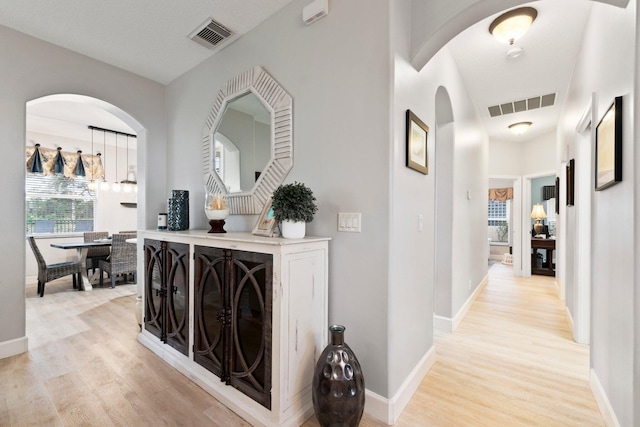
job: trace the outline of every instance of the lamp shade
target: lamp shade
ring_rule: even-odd
[[[491,24],[488,31],[500,42],[511,45],[526,33],[537,16],[537,10],[531,7],[523,7],[508,11],[496,18]]]
[[[531,218],[536,219],[540,219],[545,218],[547,217],[542,204],[535,204],[533,207],[531,214]]]

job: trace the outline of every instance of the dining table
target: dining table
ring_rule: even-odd
[[[51,247],[62,249],[75,249],[77,252],[77,256],[82,266],[81,273],[82,280],[79,286],[81,290],[88,291],[92,290],[93,288],[92,284],[98,283],[101,272],[100,269],[96,269],[91,275],[88,274],[87,261],[87,255],[89,248],[98,247],[111,246],[111,239],[102,239],[91,242],[67,242],[51,243]]]

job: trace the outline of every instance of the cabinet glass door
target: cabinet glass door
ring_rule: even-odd
[[[189,246],[186,244],[168,242],[166,250],[165,263],[168,268],[166,281],[167,285],[167,299],[166,328],[166,342],[173,347],[184,354],[188,354],[188,306],[189,254]]]
[[[271,405],[271,366],[272,284],[272,255],[239,251],[233,251],[231,284],[232,342],[230,384],[269,409]]]
[[[164,328],[163,324],[162,287],[162,275],[163,267],[162,246],[160,241],[149,239],[145,239],[144,244],[145,268],[145,316],[144,321],[145,329],[160,339],[164,339],[162,332]]]
[[[228,314],[224,304],[225,288],[225,251],[221,249],[195,246],[195,273],[194,294],[195,304],[194,311],[195,323],[194,327],[195,337],[194,360],[222,379],[227,380],[223,370],[224,348],[223,342],[228,341],[223,334],[223,326],[227,321]]]

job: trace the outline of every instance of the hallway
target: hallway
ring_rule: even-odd
[[[589,348],[573,342],[563,306],[556,296],[557,290],[553,278],[542,276],[519,278],[513,276],[512,267],[496,263],[490,267],[488,284],[481,292],[457,330],[436,340],[437,361],[432,368],[402,415],[397,426],[602,426],[603,421],[589,387]]]
[[[135,341],[138,328],[134,320],[135,286],[127,285],[84,292],[72,291],[70,281],[60,280],[49,285],[44,299],[35,296],[35,284],[27,285],[27,327],[31,352],[0,360],[0,426],[144,425],[231,426],[249,425]],[[490,279],[456,332],[436,339],[438,359],[396,425],[407,426],[604,426],[588,384],[588,349],[572,341],[562,305],[555,296],[555,285],[552,278],[537,276],[528,279],[514,278],[510,267],[495,263],[489,270]],[[364,416],[361,427],[384,426],[380,421]],[[305,427],[319,426],[314,417],[304,422]]]

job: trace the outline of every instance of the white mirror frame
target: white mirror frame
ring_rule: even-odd
[[[230,214],[259,214],[263,207],[274,191],[283,181],[293,166],[292,139],[293,132],[292,125],[292,97],[261,67],[257,66],[229,80],[219,92],[203,129],[202,150],[204,181],[208,191],[227,196]],[[221,120],[228,103],[239,96],[249,92],[254,93],[265,105],[270,112],[271,118],[271,158],[252,189],[248,192],[234,193],[228,193],[222,180],[215,171],[214,164],[214,144],[212,136]]]

